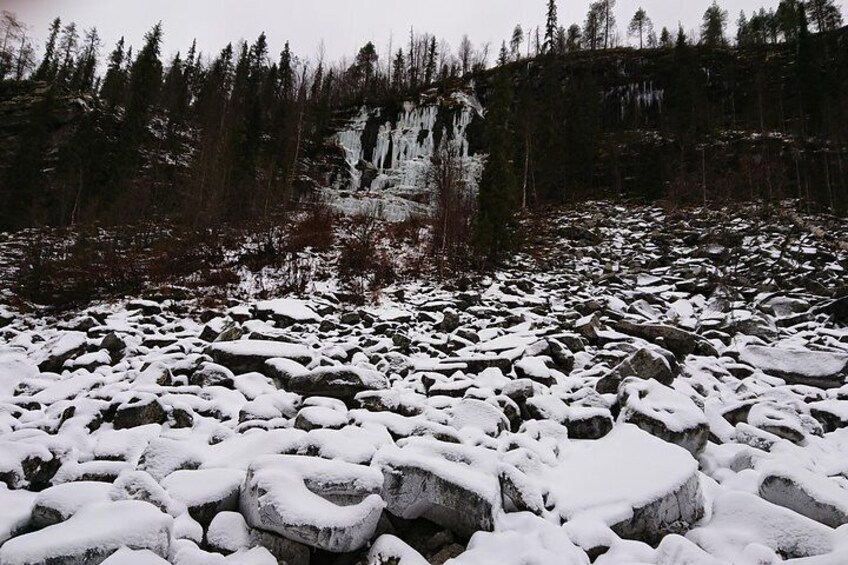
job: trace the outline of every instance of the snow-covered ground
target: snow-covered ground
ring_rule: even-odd
[[[60,319],[18,314],[0,305],[0,414],[0,564],[337,564],[672,565],[848,564],[848,282],[845,222],[740,211],[668,215],[658,208],[594,203],[548,217],[545,237],[501,271],[464,288],[415,280],[386,289],[379,304],[356,308],[342,303],[330,283],[306,296],[234,304],[215,312],[173,302],[128,301],[96,305]]]

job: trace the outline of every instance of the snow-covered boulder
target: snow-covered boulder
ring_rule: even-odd
[[[138,550],[149,550],[163,558],[168,556],[173,519],[148,503],[137,501],[121,501],[96,504],[85,507],[64,522],[7,541],[0,549],[0,562],[4,565],[36,565],[48,563],[59,565],[97,564],[101,562],[122,547]]]
[[[377,469],[341,462],[308,457],[279,455],[262,457],[253,462],[249,467],[241,498],[241,511],[250,526],[276,533],[289,539],[316,548],[336,553],[351,552],[363,547],[373,536],[385,504],[379,494],[383,485],[383,477]]]
[[[642,348],[617,365],[611,372],[597,383],[596,388],[599,393],[605,394],[617,392],[621,382],[626,378],[635,377],[645,380],[654,380],[666,385],[671,385],[675,378],[676,374],[670,361],[660,353],[653,349]]]
[[[787,558],[803,558],[827,554],[835,550],[837,538],[835,530],[790,510],[770,503],[754,495],[740,492],[727,492],[719,495],[715,500],[709,522],[689,532],[686,537],[718,559],[732,563],[742,562],[744,551],[752,544],[759,544]]]
[[[600,440],[570,445],[561,455],[558,465],[545,473],[544,480],[550,492],[549,501],[565,521],[585,515],[604,520],[622,537],[651,542],[659,541],[664,535],[684,530],[699,520],[704,513],[704,501],[701,492],[697,461],[684,449],[661,440],[631,424],[620,424],[609,434]]]
[[[240,340],[229,342],[222,342],[211,344],[206,351],[217,364],[225,366],[236,374],[258,372],[273,378],[266,364],[267,360],[279,358],[289,359],[306,366],[311,363],[315,355],[313,351],[305,345],[265,340]]]
[[[188,509],[190,515],[202,525],[206,527],[219,512],[236,510],[238,508],[240,488],[244,480],[245,473],[239,470],[229,469],[199,469],[197,470],[179,470],[170,474],[162,481],[162,485],[173,499],[184,504]]]
[[[789,384],[796,384],[819,387],[825,389],[838,388],[845,384],[848,373],[848,354],[812,350],[795,347],[790,348],[765,346],[749,344],[743,347],[739,353],[740,360],[770,375],[781,378]]]
[[[523,563],[538,565],[588,565],[590,561],[586,553],[572,542],[564,529],[532,514],[526,513],[504,515],[496,532],[477,532],[471,539],[466,552],[447,563],[451,565],[512,565]]]
[[[0,485],[0,545],[12,537],[29,527],[31,521],[32,511],[37,494],[23,490],[10,490],[4,485]]]
[[[417,551],[396,536],[388,534],[384,534],[375,540],[368,554],[367,561],[368,565],[429,565],[429,562]]]
[[[284,298],[264,301],[257,303],[254,308],[256,315],[261,318],[270,319],[282,324],[286,324],[320,322],[321,318],[306,302],[300,300]]]
[[[495,516],[501,506],[501,493],[498,479],[496,454],[484,449],[451,444],[428,438],[412,438],[403,442],[403,447],[387,446],[379,451],[373,463],[384,475],[383,495],[389,512],[404,519],[426,518],[464,537],[479,531],[493,530]]]
[[[569,437],[573,439],[598,439],[609,433],[613,427],[613,419],[609,410],[605,408],[568,405],[558,397],[551,395],[539,395],[528,398],[525,404],[528,415],[533,418],[541,420],[554,420],[567,428]]]
[[[82,508],[87,505],[109,501],[112,485],[104,482],[96,482],[83,481],[79,482],[61,484],[49,488],[37,495],[32,511],[32,528],[39,529],[67,520]]]
[[[848,524],[848,490],[834,480],[797,467],[780,466],[769,469],[764,475],[759,485],[759,493],[762,498],[774,504],[788,508],[802,515],[834,528]]]
[[[367,391],[382,390],[388,388],[388,379],[379,372],[350,366],[339,366],[337,367],[322,367],[307,373],[292,376],[288,383],[287,389],[292,392],[303,395],[305,397],[320,396],[339,399],[351,403],[357,394]]]
[[[250,546],[250,529],[241,513],[225,511],[216,515],[209,525],[207,532],[207,542],[210,547],[216,551],[224,553],[233,553],[242,549],[248,549]]]
[[[709,434],[709,427],[703,411],[688,397],[672,389],[657,382],[632,378],[625,381],[620,388],[619,397],[622,420],[636,425],[647,432],[668,442],[681,446],[696,456],[705,448]]]
[[[40,371],[57,373],[62,371],[63,366],[66,361],[84,353],[86,348],[87,340],[85,333],[73,331],[58,332],[56,335],[47,340],[45,344],[40,345],[37,351],[33,356],[33,361],[37,364]]]

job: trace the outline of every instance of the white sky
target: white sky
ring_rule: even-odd
[[[185,52],[195,37],[202,52],[215,53],[230,41],[253,40],[263,31],[267,33],[272,52],[279,52],[287,39],[298,56],[314,57],[323,38],[328,59],[351,58],[362,44],[370,40],[376,43],[382,55],[387,49],[390,37],[394,36],[395,49],[405,40],[412,25],[417,31],[432,33],[456,46],[465,32],[476,45],[490,41],[493,55],[518,22],[526,29],[544,24],[546,0],[428,0],[412,2],[401,0],[0,0],[0,7],[15,12],[29,25],[40,49],[51,19],[57,16],[86,28],[96,25],[104,42],[104,56],[123,34],[131,44],[139,46],[145,31],[158,21],[163,21],[165,30],[164,56],[170,56],[177,51]],[[665,25],[674,30],[680,21],[688,32],[698,29],[700,19],[711,0],[618,0],[617,15],[619,31],[626,40],[626,24],[639,5],[646,9],[658,30]],[[590,0],[558,0],[560,23],[566,25],[576,22],[582,24]],[[776,7],[778,0],[718,0],[730,13],[731,34],[740,10],[751,11],[760,7]],[[845,15],[848,0],[838,0]]]

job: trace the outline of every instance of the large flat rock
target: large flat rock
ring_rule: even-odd
[[[560,457],[560,464],[546,473],[544,480],[550,491],[549,501],[566,521],[585,516],[604,521],[623,537],[655,543],[665,535],[686,528],[701,518],[704,510],[698,474],[698,463],[686,449],[663,441],[630,424],[620,424],[604,438],[591,442],[581,442],[570,445]]]
[[[838,388],[844,384],[848,375],[848,354],[817,351],[800,348],[786,348],[755,345],[747,345],[740,350],[739,357],[740,361],[751,365],[767,374],[783,379],[789,384],[797,384],[817,387],[825,389]]]

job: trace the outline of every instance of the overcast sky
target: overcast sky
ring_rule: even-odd
[[[396,48],[413,26],[417,31],[432,33],[456,46],[466,32],[476,45],[491,41],[494,53],[518,22],[527,29],[544,23],[546,0],[127,0],[2,0],[0,6],[16,13],[32,28],[32,34],[40,48],[51,20],[57,16],[86,28],[96,25],[104,41],[104,51],[108,52],[123,34],[131,44],[139,45],[146,30],[158,21],[163,21],[165,30],[164,55],[169,56],[178,51],[186,51],[193,38],[197,38],[199,47],[206,53],[216,52],[229,42],[241,39],[253,40],[264,30],[274,51],[278,52],[288,39],[297,55],[313,58],[322,39],[329,59],[351,57],[361,45],[370,40],[377,44],[382,55],[393,35]],[[659,30],[665,25],[674,30],[680,21],[686,30],[696,30],[710,0],[618,0],[616,12],[622,38],[626,39],[626,24],[639,5],[645,8]],[[590,0],[559,0],[560,23],[566,25],[583,21]],[[775,7],[779,0],[718,0],[729,11],[732,28],[740,10],[751,11],[760,7]],[[845,14],[848,0],[838,0]]]

